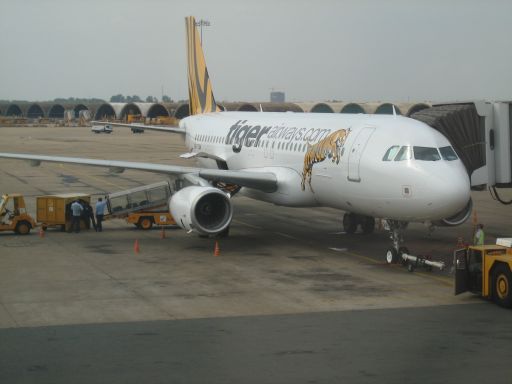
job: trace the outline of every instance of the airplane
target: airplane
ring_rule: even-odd
[[[387,263],[397,262],[401,253],[409,253],[402,245],[402,233],[410,222],[421,222],[430,225],[452,226],[461,224],[470,217],[472,206],[469,177],[464,166],[446,137],[426,124],[403,116],[391,115],[255,112],[225,112],[216,104],[194,17],[186,17],[188,80],[190,116],[181,120],[178,127],[143,126],[147,129],[159,130],[182,135],[188,152],[181,157],[196,159],[198,166],[190,167],[162,164],[26,154],[0,153],[0,158],[29,160],[35,167],[42,162],[52,162],[107,167],[118,171],[128,169],[165,174],[178,180],[182,187],[175,192],[169,201],[169,209],[179,227],[203,236],[227,235],[233,216],[231,197],[238,194],[280,206],[297,207],[329,207],[344,210],[343,225],[345,232],[352,234],[360,226],[365,234],[373,232],[376,218],[384,219],[389,228],[393,245],[387,249],[385,256]]]

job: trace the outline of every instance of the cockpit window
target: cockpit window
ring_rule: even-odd
[[[402,146],[398,152],[398,153],[395,158],[394,161],[397,161],[410,160],[412,156],[411,149],[411,147],[409,146]]]
[[[443,147],[439,148],[439,150],[443,159],[449,161],[457,160],[459,158],[458,157],[454,150],[451,146],[446,146],[448,147]]]
[[[415,146],[413,147],[414,153],[414,157],[416,160],[431,161],[436,161],[441,160],[441,156],[440,156],[438,151],[437,148],[427,147],[423,147]]]
[[[397,153],[399,149],[399,146],[391,146],[386,152],[382,160],[385,161],[389,161],[393,160]]]

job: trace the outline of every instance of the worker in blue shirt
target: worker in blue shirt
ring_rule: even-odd
[[[71,205],[72,220],[71,227],[71,231],[74,231],[73,230],[77,233],[81,232],[80,231],[80,219],[83,211],[83,207],[82,206],[77,199]]]
[[[95,207],[96,219],[96,223],[97,231],[100,232],[102,231],[102,222],[103,220],[106,203],[103,199],[104,198],[100,197],[97,202]]]

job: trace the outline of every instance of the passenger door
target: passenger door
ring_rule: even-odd
[[[455,250],[454,253],[455,275],[455,295],[463,293],[469,290],[469,277],[467,257],[467,249],[463,249]]]
[[[375,130],[375,127],[363,127],[359,133],[352,144],[348,158],[348,181],[359,182],[361,181],[360,174],[360,161],[365,148],[368,141]]]

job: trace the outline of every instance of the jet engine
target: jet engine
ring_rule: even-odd
[[[193,230],[202,235],[214,235],[219,233],[226,229],[230,224],[232,219],[232,207],[230,199],[225,193],[218,189],[212,187],[198,186],[190,186],[184,188],[173,194],[169,202],[169,210],[178,226],[186,230]]]
[[[443,219],[432,223],[437,226],[456,226],[460,225],[466,221],[470,217],[472,210],[472,199],[470,199],[465,207],[460,211],[454,215],[448,218]]]

